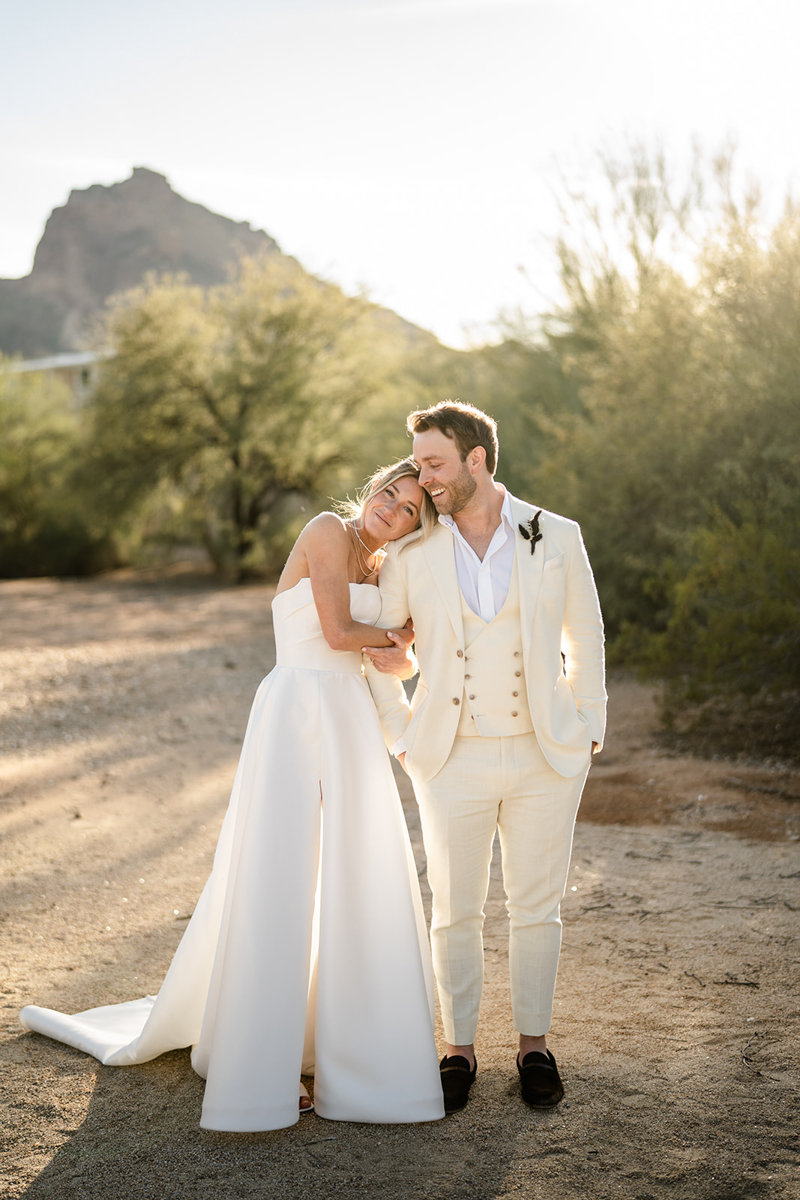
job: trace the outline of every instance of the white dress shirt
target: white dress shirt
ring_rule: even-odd
[[[451,515],[440,515],[438,521],[452,532],[458,581],[466,603],[472,611],[488,624],[503,606],[509,590],[514,563],[515,545],[513,517],[508,489],[504,489],[504,498],[501,513],[501,519],[482,560],[462,535]],[[392,753],[396,758],[406,750],[402,737],[392,747]]]
[[[515,548],[513,515],[508,491],[504,489],[504,497],[500,523],[495,531],[482,561],[462,534],[451,515],[439,515],[439,523],[450,529],[453,535],[456,566],[459,584],[465,600],[470,609],[487,623],[495,617],[504,604],[509,588],[513,569]]]

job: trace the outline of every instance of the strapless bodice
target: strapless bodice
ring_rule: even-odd
[[[310,579],[305,578],[289,589],[278,594],[272,601],[277,666],[326,671],[361,673],[362,653],[332,650],[323,634],[313,597]],[[351,617],[366,624],[375,624],[379,618],[381,605],[378,588],[372,585],[350,583]]]

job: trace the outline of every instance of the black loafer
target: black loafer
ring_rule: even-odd
[[[545,1053],[531,1052],[526,1055],[521,1063],[517,1055],[516,1065],[520,1076],[522,1097],[526,1104],[535,1108],[548,1108],[557,1105],[563,1097],[564,1090],[555,1059],[551,1051]]]
[[[472,1069],[464,1056],[453,1056],[448,1058],[445,1054],[440,1063],[440,1073],[446,1116],[466,1107],[471,1086],[476,1076],[477,1066],[477,1059]]]

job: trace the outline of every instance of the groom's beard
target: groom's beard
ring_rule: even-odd
[[[477,482],[464,462],[457,477],[451,484],[446,486],[445,494],[433,501],[440,515],[452,515],[464,509],[477,490]]]

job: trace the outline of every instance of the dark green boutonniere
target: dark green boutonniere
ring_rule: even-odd
[[[539,520],[542,510],[540,510],[525,524],[519,523],[518,528],[520,533],[525,539],[531,543],[531,554],[534,555],[536,543],[541,540],[543,536],[539,529]]]

